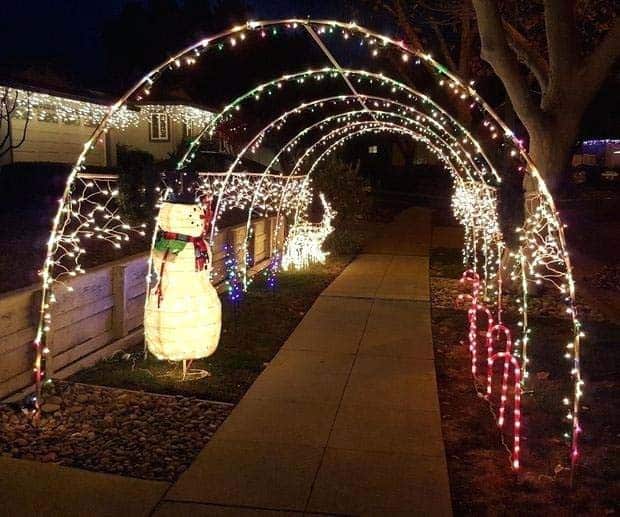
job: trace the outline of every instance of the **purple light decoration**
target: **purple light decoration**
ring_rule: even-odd
[[[275,252],[272,256],[269,264],[265,271],[266,279],[266,284],[269,290],[274,290],[277,286],[277,274],[280,267],[281,258],[279,252]]]
[[[238,268],[237,258],[233,248],[227,242],[224,246],[225,258],[226,279],[228,288],[228,296],[230,301],[236,305],[240,302],[243,296],[243,283],[240,272]]]

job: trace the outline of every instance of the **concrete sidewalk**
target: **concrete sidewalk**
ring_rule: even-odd
[[[53,516],[64,517],[103,517],[128,516],[137,517],[149,515],[164,495],[170,484],[164,482],[148,481],[113,475],[97,473],[58,465],[5,457],[0,457],[0,516],[5,517]]]
[[[326,514],[331,515],[423,515],[442,516],[451,514],[449,487],[441,430],[430,321],[428,259],[431,229],[429,212],[414,208],[403,213],[323,292],[285,344],[176,485],[146,481],[0,456],[0,516],[171,516],[269,516]]]
[[[430,322],[428,258],[431,235],[430,213],[414,208],[405,212],[324,291],[282,348],[188,470],[167,493],[154,512],[156,516],[203,515],[292,515],[317,513],[355,515],[451,515],[448,478],[441,431]]]

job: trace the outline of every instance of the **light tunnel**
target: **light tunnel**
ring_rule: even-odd
[[[407,126],[417,128],[420,134],[427,134],[429,138],[433,138],[437,146],[443,148],[445,153],[449,156],[449,163],[455,174],[464,174],[470,181],[476,176],[481,177],[483,173],[478,165],[471,159],[471,155],[463,149],[462,144],[454,139],[451,143],[431,130],[427,130],[425,125],[412,116],[408,116],[399,112],[385,111],[391,107],[403,107],[404,105],[383,100],[387,104],[385,109],[374,108],[369,111],[364,110],[350,111],[328,117],[305,128],[285,144],[277,153],[265,169],[262,177],[257,186],[251,201],[248,213],[248,226],[254,210],[256,199],[260,193],[262,182],[267,177],[274,164],[284,150],[290,150],[298,146],[300,138],[313,130],[327,131],[325,127],[330,126],[329,131],[312,144],[308,144],[304,152],[296,162],[290,173],[293,178],[302,171],[302,164],[320,147],[329,143],[331,139],[341,135],[352,129],[365,126],[372,127],[389,125],[394,126],[399,124],[386,122],[391,119],[401,123],[401,127]],[[371,120],[358,120],[359,118],[371,116]],[[222,184],[220,198],[224,198],[222,193],[226,186]],[[457,147],[460,151],[453,149],[453,145]],[[452,163],[453,159],[458,165]],[[335,123],[333,129],[331,123]],[[314,101],[320,103],[325,101]]]
[[[506,241],[499,230],[495,190],[504,175],[530,178],[536,190],[528,193],[529,214],[517,231],[520,245],[510,250],[514,265],[510,273],[520,289],[522,320],[513,343],[506,343],[501,356],[506,371],[512,365],[517,386],[528,386],[528,349],[537,344],[531,343],[527,317],[528,286],[535,282],[552,284],[565,299],[574,336],[566,353],[573,388],[563,399],[566,410],[564,437],[569,444],[571,467],[578,458],[579,410],[583,384],[578,353],[583,335],[575,304],[575,284],[562,224],[548,188],[520,141],[470,84],[465,83],[423,51],[353,23],[332,20],[290,19],[282,20],[252,21],[193,43],[148,72],[111,106],[86,143],[70,174],[53,223],[42,271],[42,291],[39,323],[35,340],[34,379],[37,395],[54,374],[46,366],[50,352],[46,338],[53,325],[52,306],[65,278],[84,272],[78,262],[87,238],[103,239],[119,247],[135,229],[124,223],[114,208],[114,178],[92,175],[87,168],[87,158],[108,129],[111,121],[148,96],[158,80],[170,70],[181,71],[193,67],[198,60],[207,60],[214,46],[226,50],[256,38],[265,39],[278,30],[305,32],[330,61],[330,67],[285,75],[255,87],[230,102],[204,126],[185,151],[176,168],[181,171],[189,167],[204,137],[213,135],[219,125],[236,117],[245,102],[277,97],[276,93],[284,84],[326,80],[341,81],[350,93],[303,102],[269,121],[243,145],[226,173],[205,179],[216,182],[215,222],[222,211],[238,202],[227,199],[243,188],[252,194],[243,199],[249,227],[252,216],[274,211],[279,222],[286,210],[298,213],[308,198],[308,187],[313,172],[329,154],[359,135],[381,132],[403,135],[423,143],[440,159],[455,181],[453,203],[455,214],[465,229],[464,258],[468,272],[462,280],[472,288],[470,315],[470,346],[473,339],[471,327],[479,319],[477,304],[501,316],[502,257],[507,251]],[[429,95],[385,75],[365,70],[342,68],[327,46],[336,38],[347,40],[355,38],[368,48],[397,52],[405,66],[425,68],[437,87],[457,103],[463,103],[480,114],[473,123],[482,136],[477,137]],[[260,173],[241,178],[235,167],[275,132],[281,134],[291,120],[310,115],[315,118],[280,147],[271,163]],[[520,413],[515,409],[511,465],[520,468]],[[299,152],[295,165],[287,174],[274,173],[273,168],[283,152]],[[363,88],[380,89],[380,93],[359,91]],[[210,237],[212,243],[217,229],[213,223]],[[497,164],[497,155],[511,158]],[[486,300],[479,296],[482,289],[488,295]],[[269,185],[275,185],[269,198]],[[506,390],[506,375],[501,389]],[[490,319],[487,330],[492,334]]]

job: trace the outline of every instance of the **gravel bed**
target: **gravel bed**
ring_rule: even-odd
[[[42,408],[42,415],[37,425],[17,408],[7,405],[0,405],[0,453],[14,457],[53,463],[95,471],[153,480],[174,481],[190,464],[232,410],[232,405],[211,402],[193,398],[166,396],[79,384],[58,382],[56,395],[47,398]]]

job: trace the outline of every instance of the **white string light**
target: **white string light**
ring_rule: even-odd
[[[70,274],[69,268],[63,269],[65,261],[81,254],[80,239],[94,236],[118,245],[128,229],[117,219],[111,203],[99,202],[103,209],[92,215],[87,208],[92,199],[83,193],[80,175],[84,170],[86,157],[108,128],[129,123],[128,100],[141,101],[164,71],[194,65],[201,55],[216,48],[230,48],[246,42],[251,33],[263,38],[277,33],[280,27],[291,30],[312,25],[322,35],[341,33],[344,42],[355,34],[373,52],[379,48],[394,48],[408,66],[425,65],[436,75],[438,83],[457,99],[480,110],[485,116],[482,126],[491,141],[504,148],[514,162],[514,171],[532,178],[537,193],[521,233],[521,248],[515,252],[520,258],[523,292],[522,312],[527,315],[527,282],[550,282],[565,296],[568,314],[572,318],[574,337],[566,348],[575,390],[561,402],[571,409],[565,416],[572,429],[566,433],[571,442],[571,457],[573,466],[578,456],[577,441],[580,431],[578,414],[583,385],[580,371],[579,350],[583,335],[575,307],[575,286],[563,228],[551,196],[540,174],[525,151],[523,145],[490,107],[484,102],[471,85],[466,84],[427,54],[409,47],[401,41],[397,41],[354,24],[328,20],[292,20],[252,21],[191,45],[149,72],[117,102],[92,116],[99,124],[85,145],[69,178],[54,221],[43,271],[43,289],[40,323],[35,341],[36,353],[35,370],[38,392],[44,378],[45,335],[51,326],[49,307],[54,298],[52,287],[57,273]],[[446,112],[425,95],[384,76],[361,71],[345,71],[347,80],[366,81],[386,88],[401,101],[422,112],[418,127],[398,130],[420,140],[436,151],[448,168],[454,172],[457,190],[463,186],[458,171],[475,174],[474,179],[490,187],[500,180],[476,139]],[[232,167],[213,189],[222,207],[244,206],[247,210],[272,208],[279,192],[279,205],[290,211],[295,199],[294,193],[283,203],[292,182],[286,179],[271,183],[271,178],[242,181],[235,174],[235,167],[246,153],[256,150],[268,133],[286,121],[286,117],[270,124],[239,153]],[[496,205],[490,202],[490,197],[470,196],[470,202],[476,204],[476,213],[486,204],[492,214],[476,214],[477,230],[465,230],[471,234],[464,254],[474,261],[478,251],[485,257],[481,265],[484,287],[491,293],[496,292],[491,283],[494,279],[501,280],[497,249],[489,240],[496,230]],[[352,126],[337,132],[313,148],[317,151],[328,145],[305,175],[307,179],[322,158],[360,133],[388,131],[388,122],[377,126],[360,124],[359,132]],[[227,121],[242,107],[236,100],[221,115],[202,121],[204,128],[179,165],[192,158],[201,136],[214,130],[220,120]],[[270,83],[276,91],[286,82],[295,81],[303,85],[309,77],[331,77],[332,72],[326,70],[275,79]],[[81,113],[77,105],[60,109],[60,113],[69,120],[90,115]],[[309,179],[294,182],[291,191],[307,197]],[[254,186],[258,191],[235,198],[230,182],[247,192]],[[100,195],[112,197],[109,184],[95,186]],[[447,147],[452,138],[471,148]],[[445,135],[432,121],[436,121],[446,130]],[[268,91],[253,92],[255,99]],[[302,112],[301,108],[286,115],[292,116]],[[457,200],[458,209],[466,201]],[[521,342],[521,350],[525,355],[525,343]],[[320,112],[324,103],[315,105]],[[467,163],[471,157],[476,166]],[[262,194],[264,186],[270,194]],[[527,379],[525,363],[523,379]],[[462,190],[457,197],[466,196]]]
[[[302,270],[315,263],[324,263],[328,255],[323,249],[324,241],[334,230],[332,223],[336,214],[327,201],[322,193],[319,196],[323,207],[324,213],[321,223],[312,223],[307,220],[307,214],[304,212],[302,216],[294,223],[289,232],[286,242],[281,264],[284,270]]]

